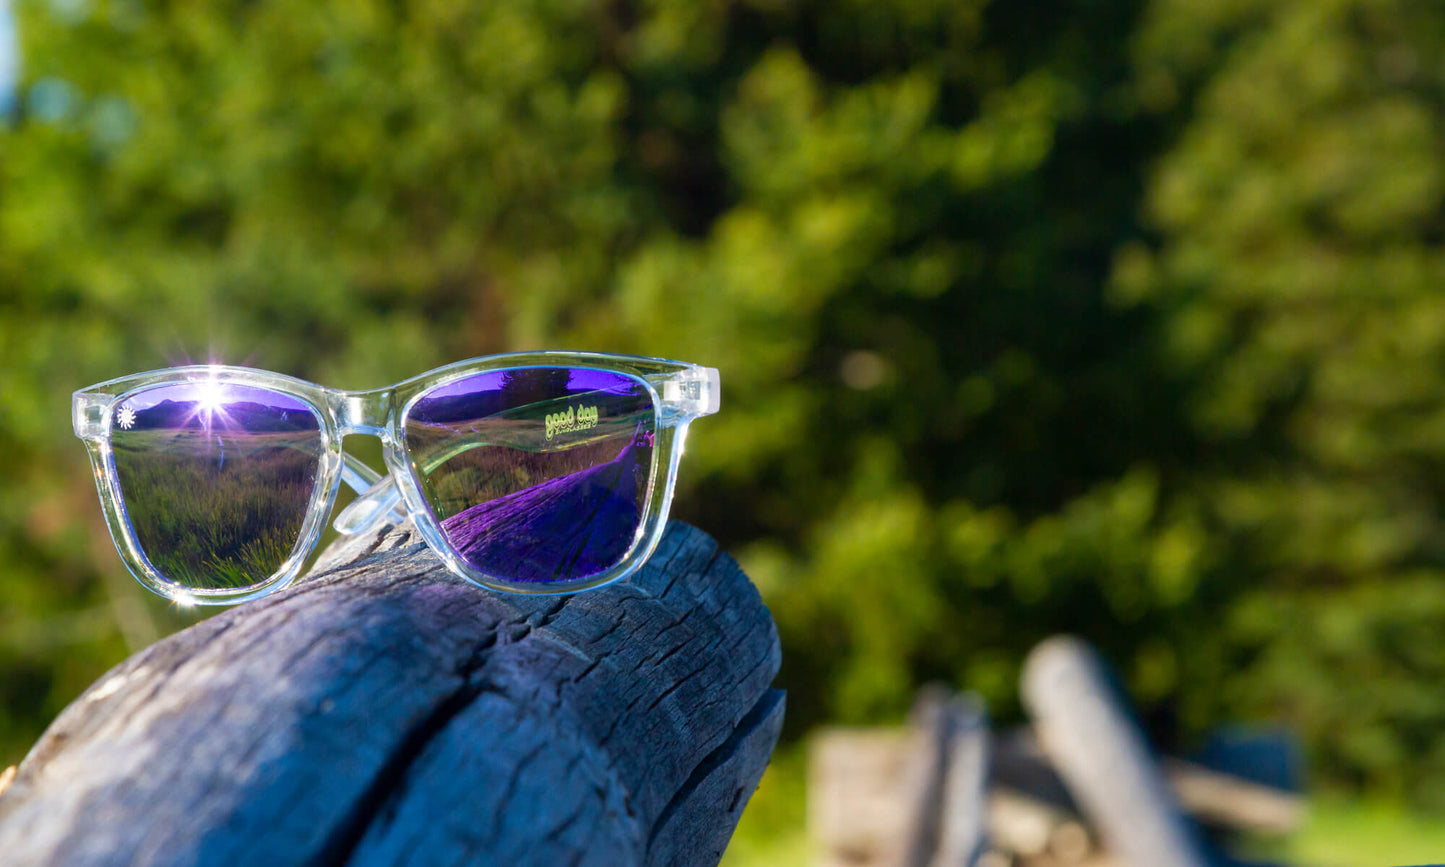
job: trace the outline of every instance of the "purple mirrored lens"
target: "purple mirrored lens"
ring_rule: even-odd
[[[261,388],[200,381],[150,388],[127,397],[112,411],[111,448],[121,495],[137,540],[150,562],[169,580],[193,589],[243,589],[258,585],[276,573],[296,545],[313,495],[324,448],[318,415],[302,400]]]
[[[618,565],[631,547],[641,523],[652,478],[656,410],[646,384],[630,375],[587,368],[531,367],[482,373],[434,389],[413,404],[405,420],[404,433],[413,471],[452,548],[472,567],[505,580],[522,583],[579,581]]]

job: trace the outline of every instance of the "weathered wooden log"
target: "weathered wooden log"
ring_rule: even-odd
[[[1166,758],[1163,763],[1170,785],[1186,812],[1207,827],[1229,832],[1246,832],[1257,835],[1286,835],[1299,829],[1305,818],[1306,805],[1302,795],[1254,783],[1189,762]]]
[[[1085,641],[1069,636],[1055,636],[1038,645],[1026,660],[1022,680],[1022,700],[1033,720],[1041,744],[1076,801],[1108,842],[1110,851],[1132,867],[1207,867],[1218,862],[1170,790],[1161,765],[1115,684],[1104,660]]]
[[[746,575],[702,532],[674,523],[648,565],[627,582],[569,597],[522,597],[483,591],[448,574],[406,524],[332,546],[306,580],[282,593],[223,612],[132,657],[88,689],[50,726],[0,797],[0,860],[7,864],[716,864],[775,744],[783,712],[782,693],[769,688],[781,658],[772,621]]]
[[[988,798],[989,738],[987,717],[981,700],[934,685],[920,691],[907,729],[831,729],[814,737],[809,774],[809,824],[823,864],[856,867],[973,867],[984,854],[990,803]]]
[[[916,740],[912,729],[898,728],[833,728],[821,730],[810,738],[807,791],[808,830],[817,852],[817,864],[828,867],[895,867],[910,818],[903,782]]]
[[[907,755],[903,764],[900,786],[905,818],[897,848],[884,862],[899,867],[929,867],[938,845],[949,763],[949,750],[953,725],[950,689],[937,684],[924,687],[916,697],[910,717],[911,728]]]
[[[939,806],[938,844],[931,861],[932,867],[975,867],[985,855],[989,817],[989,771],[992,742],[987,713],[981,698],[973,695],[955,696],[948,704],[950,718],[947,768],[942,788],[942,802]]]
[[[903,798],[907,817],[899,857],[891,862],[906,867],[973,867],[984,853],[988,810],[989,731],[983,702],[975,696],[960,696],[936,683],[919,691],[911,716],[911,744],[902,779]]]
[[[1162,767],[1171,790],[1186,813],[1207,830],[1228,834],[1241,833],[1280,836],[1297,831],[1305,817],[1305,802],[1302,795],[1195,762],[1165,757],[1162,761]],[[1030,729],[1017,729],[998,738],[992,751],[992,781],[995,787],[1009,789],[1061,817],[1076,818],[1080,811]]]

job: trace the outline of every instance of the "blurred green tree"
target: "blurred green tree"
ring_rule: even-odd
[[[1445,706],[1437,689],[1445,674],[1445,648],[1437,638],[1445,596],[1445,437],[1445,208],[1445,121],[1439,108],[1445,93],[1445,10],[1428,4],[1344,0],[1210,4],[1169,0],[1155,4],[1137,42],[1141,85],[1160,100],[1187,94],[1190,120],[1151,177],[1147,208],[1159,245],[1125,244],[1118,252],[1112,290],[1119,303],[1148,306],[1161,313],[1162,362],[1196,380],[1186,399],[1190,426],[1207,446],[1190,480],[1229,566],[1219,578],[1236,588],[1219,624],[1227,641],[1219,704],[1283,720],[1308,733],[1324,768],[1445,809]]]
[[[1445,385],[1435,364],[1445,323],[1431,289],[1440,235],[1439,47],[1445,12],[1382,0],[1195,0],[779,2],[500,0],[490,3],[260,0],[206,5],[84,0],[22,5],[24,100],[0,142],[0,396],[0,760],[17,757],[47,718],[112,660],[171,624],[117,571],[80,450],[66,431],[68,391],[100,379],[188,358],[246,362],[348,387],[374,386],[468,354],[570,346],[683,357],[723,368],[724,412],[697,425],[678,510],[739,552],[783,630],[790,727],[896,717],[921,679],[944,677],[980,690],[1007,717],[1022,653],[1050,632],[1084,632],[1115,658],[1162,736],[1182,739],[1223,718],[1258,715],[1294,722],[1337,776],[1428,796],[1445,781],[1429,617],[1445,602],[1433,540],[1442,451],[1429,440]]]

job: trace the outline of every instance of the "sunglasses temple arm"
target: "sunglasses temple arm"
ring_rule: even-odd
[[[408,517],[400,505],[399,491],[390,477],[383,477],[366,464],[348,454],[343,454],[342,480],[360,495],[338,515],[334,523],[335,530],[344,535],[355,535],[365,531],[383,519],[387,519],[394,523],[400,523]]]

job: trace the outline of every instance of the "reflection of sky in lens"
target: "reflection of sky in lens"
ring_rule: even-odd
[[[199,380],[153,387],[126,397],[115,409],[117,423],[124,429],[175,429],[183,427],[263,433],[278,430],[319,429],[320,423],[315,411],[300,399],[261,388],[220,383],[213,380]]]
[[[569,392],[590,391],[609,391],[616,394],[628,394],[635,385],[635,380],[627,374],[587,368],[516,368],[512,370],[565,369],[569,372],[567,388]],[[454,397],[458,395],[500,390],[503,378],[508,371],[498,370],[469,376],[427,392],[426,399]]]
[[[137,411],[147,409],[168,400],[179,403],[191,402],[218,407],[241,402],[261,404],[275,409],[287,411],[310,411],[309,407],[300,399],[263,389],[202,380],[154,387],[130,396],[124,401]]]
[[[17,41],[13,16],[10,7],[9,0],[0,0],[0,113],[7,113],[13,105],[15,88],[18,78],[19,63]]]

